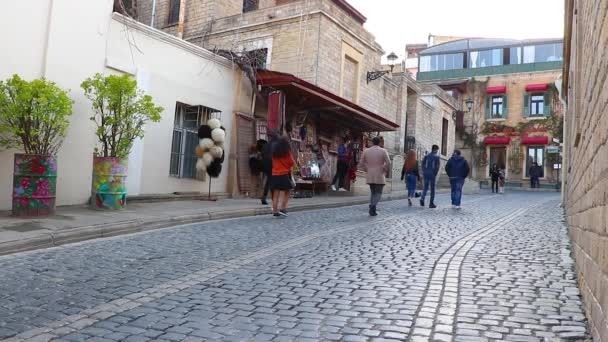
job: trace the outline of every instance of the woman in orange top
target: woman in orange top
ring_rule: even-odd
[[[292,168],[296,163],[291,152],[291,147],[287,138],[281,137],[275,144],[272,154],[272,171],[271,184],[273,203],[273,216],[278,217],[287,217],[287,208],[290,192],[294,187],[291,180]],[[280,211],[278,207],[281,193],[283,196]]]

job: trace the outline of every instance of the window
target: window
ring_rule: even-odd
[[[259,0],[243,0],[243,13],[244,13],[257,10],[259,6]]]
[[[524,63],[536,63],[558,61],[563,61],[563,43],[556,43],[554,44],[547,44],[527,46],[524,47],[524,53],[523,57]]]
[[[429,55],[420,57],[420,72],[460,69],[464,69],[464,53],[457,53],[453,54]]]
[[[442,134],[441,153],[442,155],[447,156],[448,142],[449,122],[448,120],[444,118],[442,124]]]
[[[169,25],[174,25],[178,23],[179,22],[180,4],[180,0],[170,0],[169,5],[169,11],[167,23]]]
[[[192,106],[181,103],[177,103],[176,108],[170,161],[170,175],[174,177],[196,179],[197,174],[196,165],[197,159],[194,153],[196,147],[199,143],[198,132],[198,128],[209,120],[211,114],[220,112],[203,106]]]
[[[493,50],[473,51],[470,52],[469,67],[474,68],[494,66],[503,65],[503,49],[491,49]]]
[[[509,64],[521,64],[522,62],[522,48],[520,47],[511,47],[509,53],[510,53],[509,60]]]
[[[507,95],[493,95],[486,98],[486,119],[505,119],[507,116]]]
[[[502,118],[503,114],[503,96],[492,96],[491,111],[491,117],[494,118]]]
[[[530,116],[544,116],[544,95],[542,94],[534,94],[530,96]]]
[[[266,48],[261,48],[263,49],[258,49],[245,52],[250,61],[252,66],[255,70],[266,69],[267,67],[267,61],[268,49]]]
[[[529,177],[530,172],[530,168],[537,162],[541,169],[541,178],[544,177],[544,147],[540,147],[538,146],[534,147],[530,145],[527,149],[526,169],[525,171],[526,177]]]
[[[133,5],[133,0],[114,0],[114,2],[113,11],[127,16],[135,17],[135,9]]]

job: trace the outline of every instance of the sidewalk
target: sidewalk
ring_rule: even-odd
[[[115,212],[90,210],[85,206],[58,207],[55,216],[46,218],[30,218],[24,219],[11,217],[9,212],[0,212],[0,255],[61,245],[86,240],[145,231],[189,223],[230,218],[235,218],[270,214],[270,206],[262,206],[258,200],[250,199],[224,199],[216,202],[204,201],[179,201],[129,204],[126,210]],[[299,211],[340,207],[368,203],[369,196],[341,197],[318,196],[313,198],[303,199],[291,199],[289,211]],[[383,200],[405,199],[405,191],[384,194]]]

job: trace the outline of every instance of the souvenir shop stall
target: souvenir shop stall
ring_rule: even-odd
[[[354,103],[308,82],[289,74],[260,69],[257,74],[257,82],[264,97],[263,108],[256,108],[256,140],[265,139],[271,130],[277,129],[290,139],[297,165],[293,171],[296,187],[293,197],[309,197],[330,191],[337,170],[339,145],[347,143],[347,172],[343,186],[343,190],[349,191],[356,176],[356,171],[366,138],[370,136],[367,132],[376,132],[393,131],[399,127],[397,124]]]

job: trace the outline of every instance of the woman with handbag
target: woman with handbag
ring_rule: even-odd
[[[412,207],[412,199],[415,197],[416,191],[417,182],[420,178],[418,161],[417,160],[416,152],[412,150],[409,150],[405,161],[402,169],[401,180],[405,180],[408,194],[408,205]]]
[[[272,174],[271,181],[273,216],[276,217],[287,217],[287,208],[290,192],[295,186],[292,175],[292,168],[296,163],[293,157],[289,141],[285,137],[281,137],[276,143],[273,149],[272,158]],[[281,200],[281,209],[279,209],[279,201]],[[282,200],[281,195],[283,195]]]

